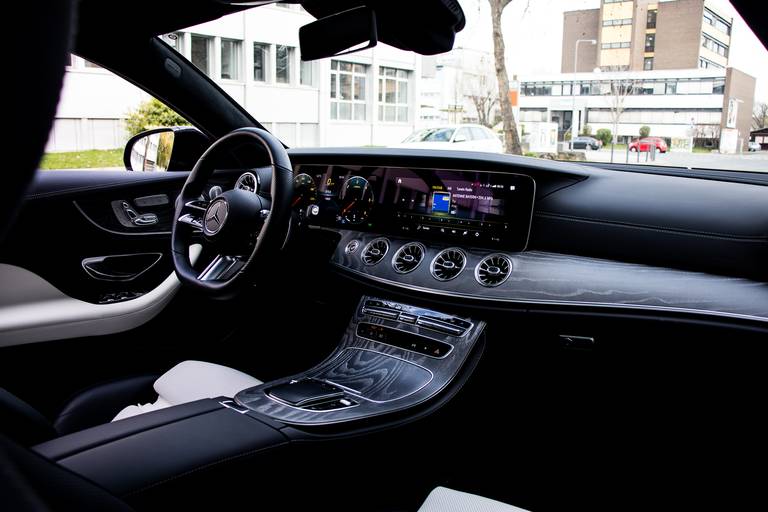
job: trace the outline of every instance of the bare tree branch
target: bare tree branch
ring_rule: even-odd
[[[757,102],[754,109],[753,113],[752,126],[753,130],[757,130],[762,129],[768,127],[768,104],[761,102]]]

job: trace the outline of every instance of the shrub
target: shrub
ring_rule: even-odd
[[[596,137],[598,140],[602,141],[603,145],[605,146],[609,145],[612,141],[612,133],[610,129],[601,128],[597,130]]]
[[[189,125],[189,122],[173,110],[155,98],[142,103],[133,111],[129,113],[126,119],[126,127],[129,137],[136,135],[146,130],[159,127],[165,127]]]
[[[640,128],[639,133],[641,138],[644,138],[649,136],[651,131],[651,129],[649,126],[645,125]]]
[[[592,127],[588,124],[583,126],[581,134],[583,136],[591,136],[592,134]]]

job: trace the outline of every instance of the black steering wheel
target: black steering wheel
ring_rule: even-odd
[[[177,200],[172,236],[172,254],[176,274],[182,283],[211,296],[222,298],[233,296],[249,279],[260,262],[265,262],[282,247],[288,231],[293,191],[292,172],[289,158],[285,149],[278,139],[265,130],[254,128],[242,128],[229,133],[213,143],[195,164]],[[204,189],[214,171],[235,148],[245,144],[256,144],[263,148],[268,156],[272,173],[269,193],[265,191],[228,190],[209,202],[202,199]],[[195,270],[190,259],[190,246],[201,241],[215,256],[202,272]]]

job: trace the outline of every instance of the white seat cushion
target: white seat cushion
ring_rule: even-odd
[[[479,496],[442,487],[437,487],[430,494],[420,508],[418,512],[526,512],[525,510],[493,500]]]
[[[156,402],[148,404],[131,405],[123,409],[112,421],[118,420],[171,406],[206,398],[213,398],[221,396],[232,397],[241,390],[262,384],[262,382],[244,373],[225,366],[199,361],[189,360],[178,364],[155,381],[153,388],[159,394]]]

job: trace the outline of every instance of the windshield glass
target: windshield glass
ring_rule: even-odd
[[[403,142],[407,143],[410,142],[449,142],[451,139],[455,130],[451,128],[431,128],[418,131],[407,137]]]
[[[513,153],[535,158],[687,168],[768,171],[768,53],[728,0],[509,0],[460,0],[467,21],[450,52],[426,57],[382,44],[361,52],[309,62],[301,61],[298,31],[315,19],[298,4],[275,4],[256,7],[160,37],[199,68],[289,147],[406,147],[429,142],[434,149]],[[104,79],[105,71],[73,56],[49,151],[106,149],[118,152],[130,132],[127,117],[148,98]],[[178,116],[157,116],[157,124],[177,122]],[[500,19],[499,34],[494,34],[494,17]]]

